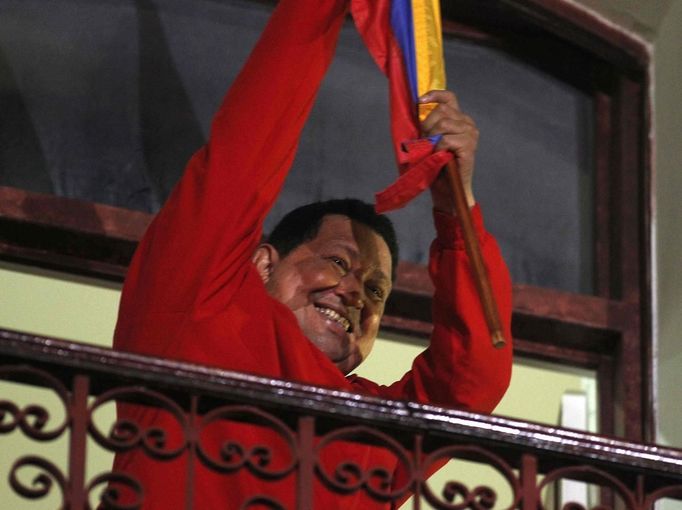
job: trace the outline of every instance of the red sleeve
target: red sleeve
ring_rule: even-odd
[[[435,211],[434,218],[438,236],[431,246],[429,269],[435,288],[433,303],[433,331],[429,347],[414,360],[411,370],[399,381],[389,386],[381,386],[359,377],[351,377],[351,381],[359,390],[387,398],[415,400],[480,412],[491,412],[502,397],[508,386],[511,374],[512,348],[510,343],[501,349],[493,348],[466,254],[459,225],[454,217]],[[472,217],[499,310],[505,338],[511,340],[511,314],[512,306],[510,277],[496,241],[484,228],[480,209],[477,205],[472,211]]]
[[[208,144],[192,157],[181,180],[148,230],[130,267],[119,317],[141,316],[156,312],[188,312],[209,315],[225,308],[244,277],[251,256],[261,237],[263,220],[278,195],[292,162],[300,134],[309,113],[321,81],[331,60],[346,11],[346,1],[281,0],[252,54],[231,88],[213,121]],[[126,325],[122,323],[117,338],[126,336]]]

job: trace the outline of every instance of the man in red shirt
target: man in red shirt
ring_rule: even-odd
[[[276,199],[293,159],[298,139],[331,56],[346,12],[345,0],[281,0],[261,38],[214,119],[208,144],[192,157],[182,178],[146,233],[131,264],[124,286],[115,337],[115,348],[395,399],[407,399],[490,413],[507,388],[511,367],[511,347],[493,349],[463,246],[448,185],[440,177],[431,188],[437,237],[431,247],[429,269],[435,285],[432,341],[401,380],[387,387],[348,374],[370,353],[393,281],[397,256],[389,225],[365,206],[352,200],[312,206],[297,212],[274,231],[269,244],[260,244],[263,220]],[[500,311],[506,338],[510,338],[511,282],[495,240],[484,229],[480,209],[472,198],[471,183],[478,132],[472,120],[462,113],[452,92],[433,91],[420,100],[439,104],[422,125],[424,135],[443,135],[438,148],[452,151],[462,172],[474,223]],[[273,482],[260,480],[245,469],[225,475],[196,460],[194,509],[237,509],[254,494],[265,494],[288,509],[293,507],[295,496],[291,479]],[[144,508],[176,508],[184,498],[188,460],[186,454],[167,461],[154,461],[138,448],[116,456],[115,469],[133,475],[146,489]],[[218,452],[226,443],[261,444],[270,436],[260,428],[224,422],[197,439],[205,450]],[[144,431],[155,427],[167,431],[166,444],[190,445],[172,418],[149,408],[121,406],[118,419],[134,420]],[[350,444],[343,452],[329,452],[322,461],[334,466],[349,458],[366,468],[380,464],[395,471],[397,461],[380,448]],[[362,491],[340,497],[317,485],[314,508],[385,508]],[[273,445],[273,456],[282,449]],[[300,240],[291,242],[292,231]],[[305,215],[308,226],[299,225]]]

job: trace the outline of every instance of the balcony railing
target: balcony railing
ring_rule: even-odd
[[[133,494],[136,501],[125,508],[144,508],[145,491],[138,481],[122,472],[102,472],[86,480],[88,452],[93,442],[108,451],[142,449],[159,463],[192,452],[194,461],[227,477],[246,469],[267,481],[289,479],[298,509],[312,509],[314,480],[322,481],[329,490],[344,494],[362,491],[374,499],[388,503],[405,499],[407,494],[417,494],[404,508],[515,508],[532,509],[548,507],[548,488],[561,480],[578,480],[596,487],[600,506],[645,510],[663,498],[682,499],[682,450],[626,442],[618,439],[498,417],[481,415],[409,402],[387,400],[106,349],[83,344],[0,330],[0,379],[43,387],[55,396],[61,408],[57,415],[41,402],[19,403],[0,388],[0,464],[6,464],[6,474],[0,482],[0,501],[8,494],[37,503],[57,494],[58,507],[72,509],[97,508],[124,508],[107,486],[118,485]],[[251,421],[270,428],[287,444],[287,461],[268,458],[268,452],[240,444],[240,438],[227,438],[233,451],[213,457],[202,449],[201,430],[215,420]],[[144,430],[134,424],[115,424],[106,432],[95,417],[100,408],[115,401],[135,402],[161,408],[175,417],[185,436],[180,445],[172,448],[154,439],[158,431]],[[332,470],[320,462],[321,452],[337,441],[366,443],[386,449],[394,455],[410,475],[400,487],[390,486],[391,473],[367,472],[350,460]],[[511,496],[501,505],[495,488],[452,479],[436,487],[427,474],[445,459],[479,463],[496,472]],[[63,469],[47,456],[22,453],[7,459],[7,445],[21,437],[44,444],[63,439],[69,444]],[[258,499],[241,502],[241,509],[257,504],[270,508],[285,508],[281,501]],[[186,503],[178,502],[178,508],[191,508],[194,488],[188,481]],[[29,481],[23,473],[26,469],[35,474]],[[567,508],[583,508],[576,503]]]

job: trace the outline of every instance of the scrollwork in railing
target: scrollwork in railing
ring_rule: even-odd
[[[537,497],[541,510],[545,510],[541,496],[543,490],[550,484],[563,479],[571,479],[590,483],[613,489],[622,499],[626,509],[634,510],[638,508],[635,495],[624,483],[614,476],[593,466],[580,465],[560,468],[554,470],[548,473],[537,487]],[[562,510],[587,510],[582,504],[574,502],[568,502],[562,508]],[[599,505],[592,508],[591,510],[608,510],[608,507]]]
[[[62,504],[59,508],[68,508],[67,493],[67,482],[62,472],[51,462],[43,458],[35,456],[26,456],[16,460],[10,469],[9,476],[9,481],[10,485],[15,492],[24,497],[30,499],[38,499],[47,497],[50,493],[55,482],[60,490],[61,494]],[[28,486],[22,482],[19,475],[19,471],[30,466],[40,471],[39,474],[35,475],[30,486]]]
[[[264,479],[273,480],[283,478],[294,470],[298,462],[298,446],[295,434],[280,420],[272,415],[252,406],[229,405],[217,408],[203,416],[198,428],[197,454],[203,463],[214,470],[223,473],[232,473],[244,468]],[[218,452],[209,451],[204,432],[213,425],[218,424],[223,420],[229,421],[229,427],[222,431],[223,436]],[[250,429],[255,427],[261,429],[257,435],[260,441],[267,436],[273,439],[273,443],[268,445],[260,444],[249,446],[237,440],[242,435],[238,432]],[[274,442],[279,439],[287,448],[278,447]],[[268,435],[265,431],[272,432]]]
[[[60,381],[48,373],[25,365],[17,365],[13,366],[0,366],[0,379],[28,379],[33,383],[49,388],[55,393],[63,405],[65,416],[62,422],[51,429],[46,429],[50,421],[50,413],[44,406],[34,404],[21,408],[14,403],[6,400],[0,400],[0,434],[12,432],[18,427],[30,438],[40,441],[47,441],[55,439],[62,435],[67,428],[70,420],[68,391]]]
[[[252,508],[262,508],[264,507],[273,510],[286,510],[286,508],[277,501],[269,497],[261,495],[256,495],[243,503],[239,508],[239,510],[248,510]]]
[[[348,494],[360,490],[364,490],[375,499],[381,501],[393,501],[399,499],[409,491],[413,483],[415,468],[410,454],[392,437],[376,430],[365,426],[352,426],[335,430],[321,438],[315,449],[316,467],[319,477],[324,484],[336,492],[343,494]],[[370,445],[375,452],[386,451],[381,457],[389,455],[410,475],[402,486],[393,489],[395,466],[372,466],[365,470],[360,464],[353,460],[343,460],[334,467],[333,475],[325,465],[324,458],[325,449],[330,448],[331,444],[338,442],[355,442],[354,448],[367,448],[359,445],[358,442]]]
[[[17,405],[9,401],[4,400],[0,402],[0,433],[7,433],[11,432],[18,427],[22,417],[22,412]]]
[[[642,508],[647,509],[653,509],[655,503],[665,498],[674,498],[682,500],[682,485],[674,485],[672,486],[664,487],[656,490],[650,493],[646,498]]]
[[[145,452],[154,459],[168,460],[177,457],[185,451],[188,440],[188,422],[186,414],[180,406],[163,394],[141,387],[122,387],[115,388],[100,395],[91,405],[88,410],[88,429],[91,435],[99,445],[109,450],[118,452],[127,451],[137,447],[142,447]],[[174,417],[181,430],[181,439],[178,445],[168,446],[168,431],[155,426],[144,429],[139,424],[127,419],[118,419],[112,426],[108,435],[103,434],[97,426],[93,417],[98,408],[105,404],[117,400],[132,400],[138,405],[148,402],[157,410],[164,410]]]
[[[83,433],[86,426],[94,441],[109,451],[124,452],[136,449],[142,454],[162,461],[188,454],[187,491],[195,490],[198,477],[189,477],[197,463],[217,473],[236,472],[261,479],[263,490],[239,495],[244,502],[234,508],[281,510],[295,495],[290,491],[278,502],[280,483],[265,483],[274,480],[289,482],[299,502],[312,504],[320,486],[341,496],[351,494],[380,501],[399,501],[413,489],[430,508],[483,510],[506,506],[507,484],[513,491],[511,507],[520,507],[521,481],[526,505],[535,507],[548,485],[564,477],[604,487],[602,505],[592,509],[606,510],[605,504],[636,510],[649,510],[663,498],[682,499],[682,450],[569,431],[498,417],[479,416],[452,410],[436,411],[416,403],[391,402],[288,382],[230,373],[221,370],[48,339],[0,331],[0,378],[47,388],[49,399],[59,398],[67,414],[63,422],[51,407],[38,402],[25,405],[18,398],[2,395],[0,402],[0,438],[9,443],[17,431],[34,440],[64,439],[70,430],[69,474],[42,457],[4,458],[5,444],[0,444],[1,471],[9,472],[10,491],[43,504],[61,496],[63,507],[76,506],[90,498],[94,507],[118,510],[131,510],[145,506],[156,496],[141,489],[143,474],[104,473],[84,485],[85,460],[90,451]],[[435,493],[425,480],[434,467],[453,457],[486,464],[506,478],[493,490],[481,481],[468,488],[466,480],[445,482]],[[102,421],[103,405],[122,404],[123,416],[108,433]],[[435,433],[451,445],[427,454],[423,453],[421,439]],[[106,391],[87,407],[87,391]],[[567,503],[562,510],[585,510],[586,504]],[[414,434],[415,450],[402,446],[410,434]],[[398,482],[396,463],[408,476]],[[60,380],[73,380],[73,394]],[[136,417],[144,407],[144,419]],[[552,469],[541,481],[535,479]],[[310,407],[311,399],[322,404]]]
[[[565,503],[561,508],[561,510],[587,510],[583,504],[577,502],[571,501]],[[598,505],[591,507],[591,510],[612,510],[612,507],[604,505]]]
[[[421,468],[422,479],[437,466],[447,459],[465,458],[482,462],[499,472],[509,485],[512,493],[512,503],[506,508],[510,510],[517,507],[522,495],[520,483],[511,466],[498,456],[491,452],[478,446],[468,445],[452,445],[438,449],[425,458]],[[492,488],[485,486],[478,486],[472,489],[460,481],[448,481],[441,490],[442,499],[438,498],[430,486],[428,482],[424,482],[422,492],[426,500],[436,508],[448,510],[461,510],[467,508],[474,510],[488,510],[496,506],[497,500],[497,494]]]
[[[106,484],[102,492],[99,497],[99,505],[95,507],[99,510],[139,510],[142,506],[144,499],[144,489],[140,483],[135,478],[123,473],[115,472],[101,474],[92,479],[85,489],[87,496],[86,510],[92,510],[89,500],[93,492],[99,485]],[[125,488],[132,497],[132,501],[124,503],[120,503],[121,495],[121,488]]]

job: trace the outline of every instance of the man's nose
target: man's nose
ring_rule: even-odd
[[[342,299],[344,305],[353,307],[361,310],[364,306],[362,283],[359,278],[351,272],[350,272],[341,279],[337,288],[338,292]]]

